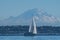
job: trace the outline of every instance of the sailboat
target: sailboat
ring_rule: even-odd
[[[25,33],[24,32],[24,36],[35,36],[37,34],[37,30],[35,20],[34,16],[32,19],[32,22],[30,26],[29,27],[29,31]]]

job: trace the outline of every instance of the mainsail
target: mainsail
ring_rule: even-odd
[[[33,34],[37,34],[36,23],[35,22],[35,18],[33,16],[32,22],[29,28],[29,32]]]

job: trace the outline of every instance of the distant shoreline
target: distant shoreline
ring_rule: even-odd
[[[0,36],[23,36],[25,35],[23,34],[28,32],[29,26],[0,26]],[[56,35],[60,36],[60,27],[56,27],[48,26],[39,26],[41,27],[37,27],[37,31],[39,33],[36,35],[40,36],[38,35],[42,36],[46,35],[44,36],[52,35],[50,36],[55,35]]]

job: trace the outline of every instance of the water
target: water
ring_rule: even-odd
[[[60,40],[60,36],[40,36],[30,37],[18,36],[0,36],[0,40]]]

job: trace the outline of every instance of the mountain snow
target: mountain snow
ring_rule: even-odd
[[[36,9],[31,9],[27,11],[16,17],[11,17],[7,19],[0,21],[0,25],[30,25],[32,18],[35,17],[36,24],[40,26],[45,26],[43,25],[48,26],[60,26],[60,18],[57,18],[53,16],[48,14],[49,13],[42,11],[44,10],[41,11],[40,9],[34,8]]]

